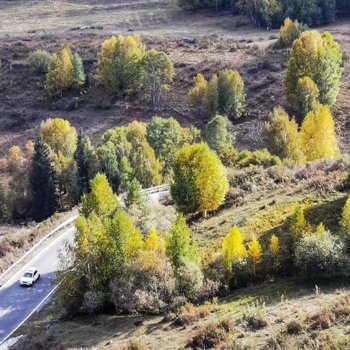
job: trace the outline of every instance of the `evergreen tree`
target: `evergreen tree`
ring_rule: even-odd
[[[220,158],[224,165],[232,166],[237,154],[235,147],[235,137],[232,130],[234,128],[227,118],[220,116],[215,116],[207,125],[204,134],[204,139],[211,149],[215,151]]]
[[[83,63],[81,58],[76,52],[73,57],[72,63],[73,65],[72,82],[72,86],[77,89],[78,89],[82,88],[85,84],[86,80],[86,75],[85,75]]]
[[[142,203],[142,195],[141,191],[142,189],[140,184],[138,180],[134,178],[130,183],[128,187],[126,202],[127,206],[130,206],[134,204],[139,205]]]
[[[242,116],[243,111],[245,106],[245,99],[244,84],[243,80],[238,72],[231,70],[220,72],[218,80],[218,110],[221,114],[225,115],[231,119],[237,119]]]
[[[223,241],[222,248],[222,253],[225,263],[227,269],[230,273],[235,272],[236,268],[240,266],[244,262],[248,255],[246,249],[244,245],[243,238],[241,231],[237,227],[233,227],[233,228]]]
[[[262,262],[263,255],[263,251],[261,245],[257,239],[256,236],[253,236],[253,240],[252,241],[248,246],[248,251],[247,249],[248,256],[251,262],[253,271],[253,275],[256,276],[256,266],[260,263]]]
[[[265,127],[267,135],[268,148],[271,153],[281,158],[290,160],[298,164],[303,162],[304,156],[301,150],[301,144],[297,124],[294,120],[290,120],[289,116],[285,110],[281,107],[276,107],[270,115],[269,120]]]
[[[302,125],[301,132],[301,146],[307,161],[313,161],[324,158],[329,159],[335,159],[340,156],[340,152],[335,127],[334,120],[329,107],[320,105],[313,113],[308,114]]]
[[[74,159],[76,163],[77,169],[77,176],[79,192],[80,196],[84,193],[89,192],[91,187],[90,182],[95,176],[97,172],[98,166],[98,161],[96,153],[94,149],[88,136],[84,135],[81,129],[78,134],[77,141],[77,145],[76,150],[74,154]]]
[[[211,151],[207,145],[203,143],[190,146],[185,146],[179,151],[174,161],[174,182],[171,188],[171,194],[176,203],[182,211],[186,213],[197,212],[206,214],[208,212],[216,210],[223,202],[228,191],[228,182],[225,169],[214,151]]]
[[[317,86],[312,79],[306,76],[307,77],[299,78],[296,89],[296,93],[297,113],[299,123],[301,124],[307,114],[315,110],[319,103],[319,96],[320,92]]]
[[[0,223],[5,223],[8,218],[8,208],[7,197],[5,192],[2,186],[0,184]]]
[[[54,214],[58,207],[58,199],[55,184],[55,174],[52,162],[50,158],[48,146],[43,142],[41,138],[38,138],[35,143],[34,148],[34,154],[32,162],[32,168],[30,176],[30,180],[32,193],[32,216],[35,221],[42,221]]]
[[[61,94],[60,77],[60,60],[57,54],[53,54],[48,68],[48,72],[46,76],[46,83],[45,88],[48,95],[53,98],[58,96]]]
[[[69,47],[68,46],[64,46],[61,52],[60,58],[59,73],[59,83],[62,90],[70,89],[73,83],[73,56],[71,51]]]
[[[133,171],[133,170],[127,157],[123,156],[120,162],[119,169],[119,179],[120,181],[119,192],[123,192],[128,190],[130,185],[130,179],[132,175]]]
[[[192,234],[191,230],[188,226],[183,216],[178,216],[178,217],[167,238],[167,253],[174,267],[178,268],[188,263],[199,263],[199,257],[197,247],[195,243],[191,238]]]
[[[297,102],[297,87],[300,78],[309,77],[315,83],[319,90],[319,97],[320,103],[328,105],[334,105],[340,90],[340,85],[344,70],[342,66],[343,57],[338,43],[334,41],[333,36],[328,32],[321,34],[316,31],[308,31],[303,33],[299,39],[295,41],[293,46],[288,64],[287,74],[285,80],[285,85],[288,98],[290,102],[294,107],[298,107]]]

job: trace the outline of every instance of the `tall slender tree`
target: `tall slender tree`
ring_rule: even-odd
[[[34,148],[34,154],[32,164],[32,168],[30,176],[30,180],[32,193],[32,218],[36,221],[41,221],[53,215],[58,208],[58,197],[55,184],[55,173],[52,161],[50,158],[48,146],[43,142],[41,138],[38,138],[35,143]]]

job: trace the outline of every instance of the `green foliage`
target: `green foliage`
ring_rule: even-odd
[[[234,167],[243,168],[251,166],[257,166],[270,167],[276,165],[281,165],[282,163],[279,157],[272,155],[268,150],[265,149],[252,152],[247,150],[244,150],[238,154],[236,158],[234,163]]]
[[[134,205],[132,204],[140,205],[142,202],[141,186],[137,179],[133,179],[130,183],[128,187],[127,195],[126,200],[126,205],[129,206]]]
[[[157,109],[160,103],[162,92],[170,88],[169,84],[173,81],[175,74],[174,68],[172,62],[166,53],[158,51],[154,49],[145,53],[140,61],[140,71],[139,90],[151,103],[153,110]]]
[[[30,180],[32,196],[32,204],[31,208],[32,212],[32,218],[36,221],[42,221],[54,214],[58,207],[58,202],[57,193],[55,185],[55,172],[49,153],[49,148],[43,141],[41,138],[37,138],[34,147],[34,154],[32,162],[32,167],[30,175]]]
[[[0,184],[0,223],[5,223],[8,218],[8,208],[7,197],[5,192],[2,186]]]
[[[306,221],[302,207],[298,205],[295,209],[293,214],[291,217],[291,221],[290,230],[294,240],[296,241],[300,240],[300,239],[304,233],[309,233],[312,229],[309,223]]]
[[[59,55],[53,54],[49,65],[48,70],[46,77],[46,83],[45,88],[48,95],[53,98],[58,96],[61,94],[60,79],[59,77],[60,73],[60,60],[58,56]]]
[[[76,163],[77,169],[77,179],[80,197],[84,193],[90,191],[90,182],[95,176],[97,172],[98,168],[98,161],[96,153],[94,148],[88,136],[84,135],[82,131],[80,130],[77,137],[77,143],[76,150],[74,154],[74,159]]]
[[[227,116],[231,119],[237,119],[241,117],[245,106],[245,102],[244,83],[240,75],[237,71],[229,70],[220,72],[218,79],[218,109],[219,113]]]
[[[273,154],[284,160],[286,159],[298,164],[302,163],[304,159],[304,156],[301,150],[301,144],[297,124],[294,120],[290,120],[289,116],[285,110],[281,107],[276,107],[270,115],[269,120],[265,127],[267,138],[269,151]]]
[[[294,107],[298,108],[297,97],[297,91],[298,83],[300,78],[309,77],[315,83],[319,90],[319,99],[321,104],[334,105],[339,93],[340,85],[343,74],[343,69],[342,65],[343,57],[338,43],[334,41],[333,37],[330,33],[326,32],[322,34],[316,31],[308,31],[303,33],[299,39],[295,41],[293,46],[288,64],[287,74],[285,80],[286,93],[290,102]]]
[[[298,39],[304,31],[308,30],[308,27],[301,23],[299,23],[297,19],[293,21],[289,18],[286,18],[280,30],[280,36],[278,41],[276,42],[275,47],[278,48],[289,48],[293,46],[294,41]]]
[[[52,56],[49,52],[42,50],[38,50],[31,53],[30,54],[28,60],[30,68],[31,71],[36,74],[46,74],[48,71],[52,57]]]
[[[333,277],[347,275],[349,272],[347,267],[349,263],[349,259],[346,253],[346,246],[342,240],[328,231],[321,233],[308,233],[303,235],[297,244],[295,250],[295,265],[304,275],[316,277]]]
[[[119,92],[123,92],[133,90],[138,82],[139,74],[138,70],[139,66],[139,62],[144,54],[145,48],[141,41],[140,37],[136,36],[129,36],[125,37],[119,34],[118,38],[114,36],[109,39],[105,40],[102,46],[98,61],[98,78],[103,87],[114,93]]]
[[[319,104],[319,99],[320,93],[319,89],[312,79],[306,76],[307,77],[299,78],[296,89],[296,94],[297,114],[300,125],[306,116],[317,108]]]
[[[192,234],[191,230],[188,226],[184,217],[179,215],[167,238],[167,255],[169,256],[170,260],[175,268],[179,268],[187,263],[199,263],[199,256],[196,244],[191,238]]]
[[[227,118],[220,116],[215,116],[207,125],[204,134],[204,139],[211,149],[215,151],[225,166],[229,166],[232,165],[232,157],[236,156],[237,152],[234,146],[235,144],[235,136],[232,129],[233,129],[232,125]],[[231,155],[231,157],[228,156]]]
[[[150,145],[153,149],[156,155],[163,165],[163,174],[168,176],[171,172],[171,169],[176,152],[186,143],[192,143],[193,139],[189,129],[183,129],[175,118],[169,118],[153,117],[149,124],[147,126],[147,139]]]
[[[86,75],[85,75],[83,63],[81,57],[76,53],[75,53],[72,60],[73,67],[72,78],[72,87],[79,89],[85,85],[86,79]]]
[[[197,75],[194,79],[195,84],[194,86],[189,93],[189,100],[191,105],[195,108],[196,108],[200,115],[204,115],[208,114],[209,110],[208,105],[208,82],[206,78],[201,74],[197,74]]]
[[[343,209],[342,216],[340,224],[342,230],[345,235],[350,236],[350,199],[347,199],[346,203]]]
[[[103,218],[108,217],[112,217],[116,211],[120,206],[119,199],[113,192],[108,182],[107,177],[103,174],[97,174],[95,178],[91,182],[91,192],[88,194],[84,194],[82,202],[81,212],[84,217],[88,218],[93,211],[97,216]]]
[[[206,213],[217,209],[223,202],[228,191],[228,181],[225,169],[215,153],[209,149],[205,143],[190,146],[186,146],[181,149],[176,156],[173,169],[174,173],[174,182],[171,188],[171,193],[180,210],[186,213],[193,212]]]

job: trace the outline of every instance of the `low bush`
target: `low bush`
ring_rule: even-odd
[[[214,349],[227,341],[231,332],[232,332],[234,328],[234,324],[229,320],[224,320],[214,324],[210,324],[199,330],[197,333],[187,345],[187,346],[195,349]]]
[[[289,335],[296,335],[300,334],[303,330],[303,326],[299,321],[293,320],[286,324],[286,330]]]
[[[319,233],[307,233],[303,235],[297,244],[295,250],[295,267],[306,276],[321,277],[328,277],[343,276],[348,274],[347,267],[349,264],[349,259],[346,252],[346,246],[344,242],[340,237],[333,235],[328,231],[321,234]]]
[[[319,329],[317,330],[322,330],[327,329],[331,327],[336,324],[336,317],[334,313],[330,310],[325,309],[315,314],[307,319],[307,323],[309,324],[310,329],[314,330]]]
[[[182,295],[191,300],[195,300],[199,296],[201,291],[203,287],[204,277],[202,272],[200,268],[195,264],[191,263],[187,263],[179,268],[176,273],[177,287],[177,291]]]
[[[45,74],[48,72],[48,68],[52,58],[52,56],[49,52],[42,50],[39,50],[35,51],[30,54],[28,59],[30,68],[31,71],[36,74]]]
[[[203,306],[197,307],[190,303],[188,303],[182,307],[180,315],[175,319],[174,324],[174,325],[179,326],[184,326],[192,324],[209,315],[210,314],[210,310],[207,306]]]
[[[111,296],[117,312],[142,312],[156,314],[165,309],[172,301],[175,295],[175,279],[172,266],[166,258],[154,256],[153,261],[151,266],[147,266],[147,262],[141,257],[132,262],[130,266],[116,279],[110,284]]]
[[[273,155],[267,150],[266,149],[262,150],[253,152],[246,150],[242,151],[237,157],[236,161],[235,162],[235,166],[239,168],[243,168],[248,167],[252,165],[257,166],[270,167],[276,165],[281,165],[282,163],[279,157]]]
[[[84,294],[84,296],[82,308],[83,311],[89,314],[93,314],[99,312],[103,307],[105,297],[103,292],[97,291],[89,291]]]
[[[141,341],[137,340],[132,340],[125,346],[124,346],[123,350],[148,350],[149,348],[144,344]]]

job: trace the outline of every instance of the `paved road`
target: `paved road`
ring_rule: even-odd
[[[67,228],[64,233],[52,242],[38,254],[25,266],[0,288],[0,345],[16,330],[49,295],[53,291],[55,287],[54,283],[58,269],[58,254],[64,246],[66,241],[73,241],[75,233],[75,226]],[[39,270],[41,277],[40,279],[34,286],[29,288],[21,287],[18,282],[24,271],[28,268],[34,266]],[[148,202],[153,204],[158,203],[169,194],[169,186],[165,185],[154,188],[145,190],[144,195]]]
[[[5,284],[0,289],[0,344],[21,324],[25,321],[30,314],[45,300],[55,287],[54,282],[58,268],[58,255],[66,241],[72,241],[74,237],[75,227],[70,227],[65,230],[65,232],[47,246]],[[28,288],[20,286],[18,282],[24,271],[31,266],[35,266],[39,270],[41,277],[39,281],[32,287]]]

